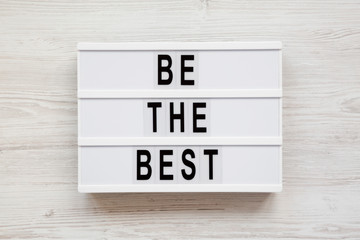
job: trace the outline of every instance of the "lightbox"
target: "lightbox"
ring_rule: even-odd
[[[280,42],[225,42],[223,43],[78,43],[78,50],[78,188],[80,192],[277,192],[282,190],[282,61]]]

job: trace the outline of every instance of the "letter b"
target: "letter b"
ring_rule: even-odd
[[[151,155],[149,151],[147,150],[137,150],[137,162],[136,166],[137,170],[137,180],[149,180],[152,174],[152,170],[150,164],[151,159]],[[145,168],[147,169],[147,173],[145,174],[141,174],[141,168]],[[146,161],[141,161],[141,156],[145,156],[146,157]]]
[[[161,54],[163,55],[158,55],[158,85],[170,85],[173,79],[173,73],[171,70],[172,64],[172,60],[170,56],[169,55],[165,55]],[[162,76],[164,72],[169,74],[167,79],[163,79]],[[162,62],[167,62],[167,65],[163,66]]]

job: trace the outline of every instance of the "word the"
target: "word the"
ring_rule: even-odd
[[[180,132],[185,132],[185,112],[190,112],[185,110],[185,103],[180,101],[179,106],[179,111],[175,114],[174,106],[175,102],[169,102],[166,112],[168,112],[169,116],[169,124],[170,128],[169,130],[171,133],[174,132],[174,123],[177,119],[180,123]],[[186,105],[192,107],[192,121],[193,125],[192,130],[193,133],[207,133],[207,128],[198,126],[198,120],[206,120],[206,115],[198,112],[198,109],[202,108],[206,108],[206,102],[193,102],[193,103]],[[164,107],[165,103],[163,102],[148,102],[147,105],[148,108],[152,109],[152,132],[158,132],[158,110]]]

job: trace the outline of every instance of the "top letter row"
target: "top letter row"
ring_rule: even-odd
[[[79,80],[79,90],[132,90],[141,89],[145,90],[158,89],[281,89],[281,49],[273,49],[265,50],[257,49],[255,50],[183,50],[179,51],[111,50],[99,50],[95,51],[87,50],[79,50],[79,64],[78,68]]]

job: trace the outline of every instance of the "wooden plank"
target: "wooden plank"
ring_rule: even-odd
[[[145,1],[24,1],[0,1],[0,134],[0,239],[74,238],[79,239],[185,239],[240,239],[360,239],[360,234],[360,80],[360,5],[359,1],[279,1],[194,0],[176,1],[165,0]],[[283,41],[283,145],[284,191],[278,194],[224,193],[114,194],[81,194],[77,192],[77,159],[76,42],[207,41]]]

